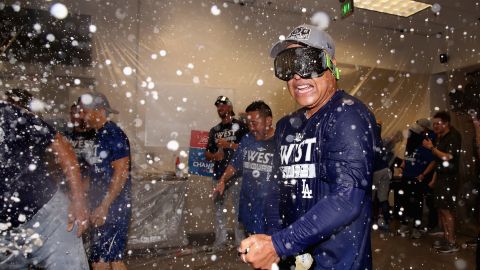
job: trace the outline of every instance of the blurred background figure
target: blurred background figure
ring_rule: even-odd
[[[435,142],[427,138],[423,140],[422,145],[426,148],[430,150],[434,157],[435,167],[435,172],[429,186],[433,187],[435,204],[439,213],[439,218],[443,227],[445,242],[433,247],[441,253],[449,253],[456,252],[460,249],[456,242],[455,222],[457,198],[457,176],[459,168],[459,163],[461,148],[461,135],[451,124],[451,119],[449,113],[444,111],[440,111],[435,114],[432,119],[433,129],[437,137]]]
[[[247,236],[257,233],[267,233],[268,227],[265,214],[266,207],[277,207],[277,205],[267,205],[266,198],[273,188],[272,170],[273,162],[274,143],[273,139],[274,129],[272,121],[272,112],[269,106],[263,101],[255,101],[249,105],[246,109],[248,127],[250,132],[243,137],[236,151],[232,160],[221,177],[215,190],[223,194],[226,184],[238,171],[242,176],[242,181],[239,204],[238,220],[242,224]]]
[[[31,95],[18,98],[9,95],[7,100],[14,101],[13,103],[0,101],[0,200],[2,204],[0,211],[0,269],[28,269],[31,264],[46,269],[63,269],[67,266],[72,269],[88,269],[88,264],[80,236],[88,228],[88,214],[84,194],[81,185],[79,168],[74,151],[66,139],[40,118],[26,109]],[[53,180],[45,158],[47,152],[53,152],[57,157],[58,163],[66,177],[68,186],[68,195],[59,188],[60,183]]]
[[[95,129],[96,133],[94,140],[93,153],[88,154],[89,172],[88,176],[90,180],[88,192],[88,200],[91,211],[90,219],[92,226],[90,233],[90,246],[89,255],[93,269],[126,269],[124,260],[128,229],[131,213],[131,179],[130,144],[127,136],[115,123],[109,120],[109,114],[119,112],[112,109],[105,95],[98,93],[91,93],[80,96],[80,107],[83,111],[82,116],[87,128]]]
[[[390,169],[386,148],[383,146],[383,142],[381,138],[381,132],[382,126],[381,121],[377,121],[376,136],[379,143],[377,146],[374,162],[374,171],[372,181],[373,194],[374,218],[375,221],[381,230],[385,231],[389,231],[390,209],[388,199],[390,188],[390,181],[392,177],[392,172]]]
[[[405,235],[411,232],[411,237],[416,239],[420,238],[422,229],[427,227],[422,223],[423,213],[424,196],[429,190],[428,184],[432,178],[434,166],[433,159],[433,155],[430,150],[422,146],[423,139],[435,140],[435,135],[431,129],[431,122],[427,119],[423,118],[416,121],[416,123],[410,128],[406,146],[405,159],[400,167],[402,170],[402,178],[401,182],[403,193],[398,195],[401,197],[400,204],[404,210],[401,219],[401,225],[399,231],[400,234]],[[431,205],[429,205],[429,213],[433,216],[437,215],[436,209]],[[429,219],[429,225],[433,226],[434,221]]]
[[[216,187],[221,177],[225,171],[231,160],[235,151],[244,135],[248,132],[248,127],[241,121],[234,118],[233,104],[227,96],[219,96],[216,100],[214,104],[221,122],[210,129],[205,155],[206,159],[214,162],[213,187]],[[226,200],[231,197],[234,209],[238,214],[239,204],[239,198],[241,183],[241,176],[235,173],[231,178],[222,195],[214,195],[215,220],[214,225],[215,239],[213,247],[218,250],[224,249],[227,244],[227,232],[226,228],[227,220],[227,214],[224,210],[226,205]],[[234,223],[235,244],[239,245],[241,240],[244,238],[244,233],[238,221],[235,218]]]

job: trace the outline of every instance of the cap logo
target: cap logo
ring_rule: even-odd
[[[311,29],[301,26],[302,27],[298,27],[291,32],[287,39],[304,40],[308,40],[310,36],[311,30]]]

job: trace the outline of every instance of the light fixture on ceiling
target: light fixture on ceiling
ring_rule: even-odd
[[[408,17],[414,14],[431,6],[432,5],[416,1],[408,0],[355,0],[354,3],[356,8],[360,8],[390,14],[404,17]]]

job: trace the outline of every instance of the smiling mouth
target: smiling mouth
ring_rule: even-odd
[[[300,94],[304,94],[310,92],[312,89],[313,91],[313,86],[309,84],[306,84],[302,85],[298,85],[295,90],[296,90],[296,93]]]

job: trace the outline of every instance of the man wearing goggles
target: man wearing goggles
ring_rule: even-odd
[[[282,259],[287,259],[300,254],[310,254],[313,259],[313,265],[304,268],[317,269],[372,269],[370,232],[371,224],[371,187],[375,149],[381,149],[380,142],[376,137],[374,130],[376,123],[374,116],[362,102],[336,87],[339,73],[335,65],[335,46],[331,37],[325,32],[309,25],[301,25],[294,29],[286,39],[274,45],[270,54],[274,61],[275,74],[277,78],[286,81],[290,94],[302,108],[281,119],[276,126],[275,139],[274,172],[278,187],[273,190],[269,203],[279,205],[269,209],[278,213],[267,213],[267,217],[273,220],[268,224],[280,224],[272,235],[258,234],[243,240],[238,250],[244,261],[259,269],[272,269]]]

